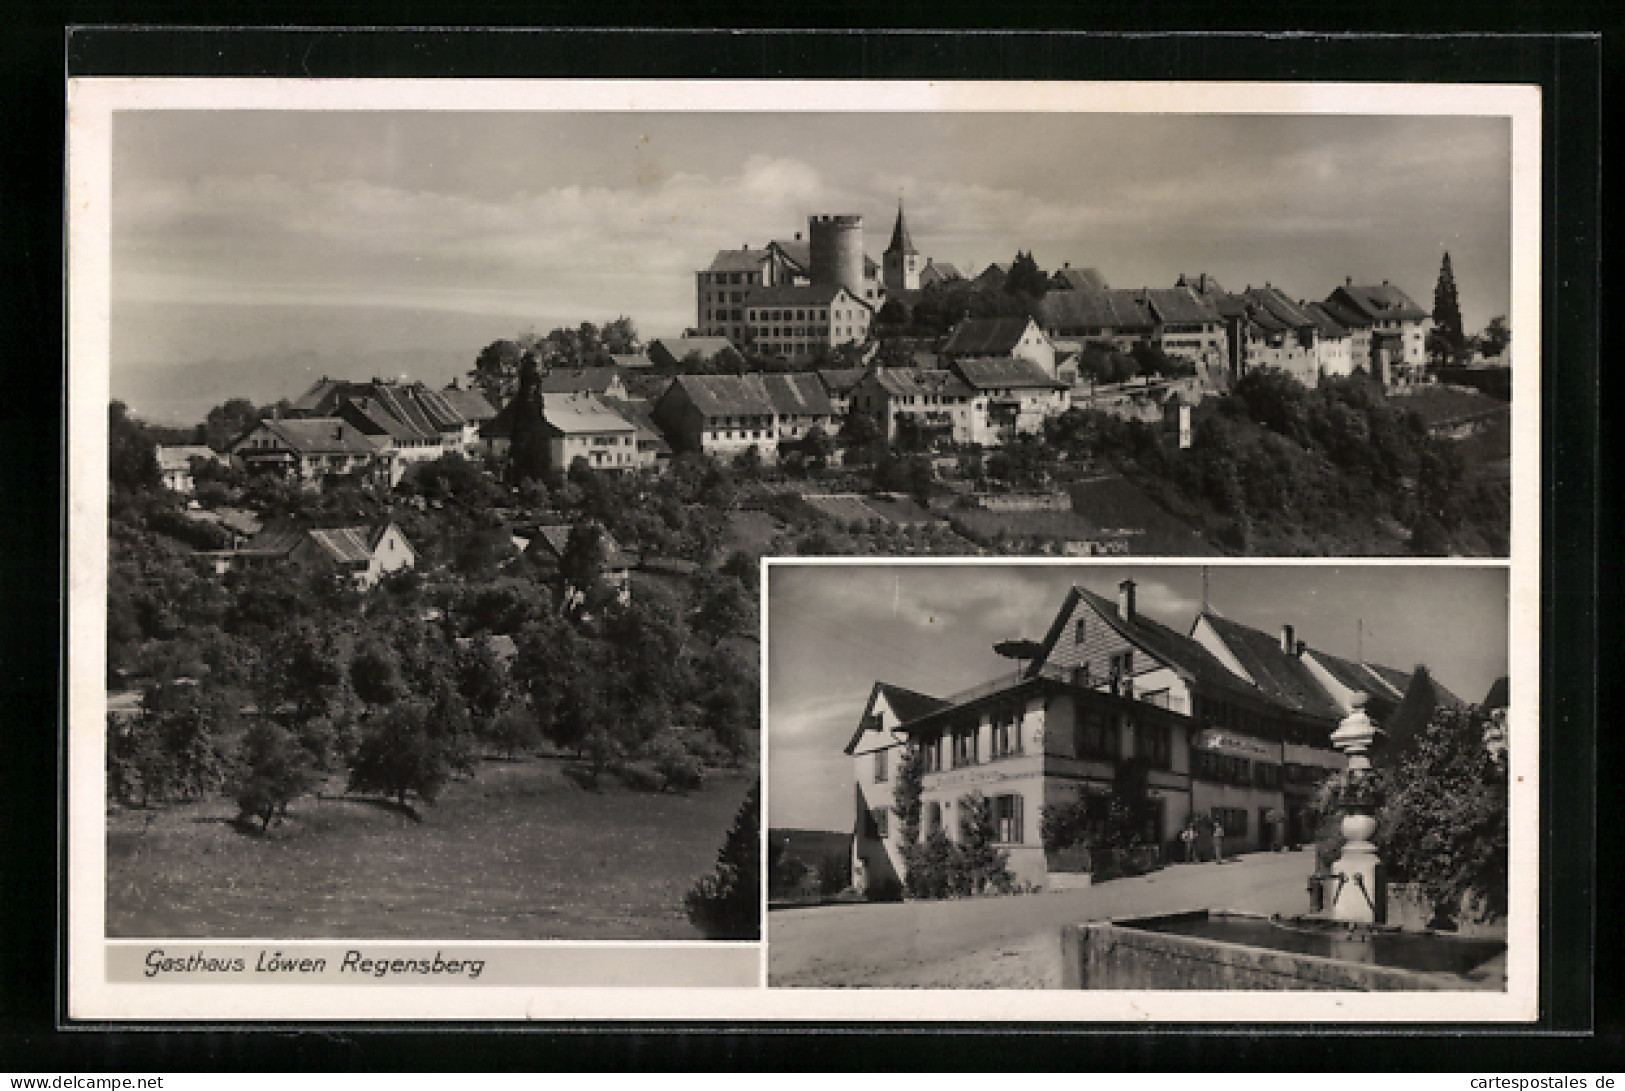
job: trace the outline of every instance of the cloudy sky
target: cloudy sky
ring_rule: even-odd
[[[932,695],[944,696],[1013,669],[1015,664],[992,653],[992,643],[1013,637],[1042,638],[1072,583],[1115,599],[1117,584],[1127,575],[1137,580],[1137,609],[1179,631],[1187,633],[1201,602],[1201,569],[1189,566],[997,565],[772,565],[769,586],[769,823],[773,826],[843,830],[850,826],[852,763],[841,751],[855,728],[874,681],[883,680]],[[1361,622],[1365,659],[1407,670],[1422,662],[1444,686],[1467,701],[1480,701],[1496,678],[1508,672],[1507,576],[1504,569],[1445,566],[1214,566],[1209,567],[1209,603],[1226,617],[1272,633],[1289,623],[1310,646],[1352,659],[1359,656]]]
[[[694,321],[693,273],[721,249],[793,234],[813,211],[861,212],[873,256],[885,248],[899,195],[906,198],[913,238],[922,252],[972,271],[1029,248],[1042,266],[1095,265],[1114,287],[1170,285],[1180,272],[1210,272],[1231,289],[1270,282],[1301,298],[1321,298],[1345,277],[1398,283],[1428,309],[1442,251],[1450,251],[1470,329],[1509,309],[1510,125],[1505,119],[1446,117],[1004,114],[406,113],[311,111],[120,111],[113,133],[113,391],[153,418],[184,419],[228,382],[258,384],[254,397],[294,394],[309,370],[397,369],[436,382],[466,368],[485,342],[529,328],[631,315],[647,337],[675,333]]]

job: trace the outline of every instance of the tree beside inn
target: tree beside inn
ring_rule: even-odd
[[[1177,859],[1180,833],[1193,817],[1222,823],[1227,854],[1307,843],[1315,834],[1311,803],[1316,784],[1346,764],[1328,738],[1362,692],[1378,725],[1394,723],[1414,686],[1430,705],[1462,703],[1425,676],[1335,657],[1297,641],[1290,625],[1274,636],[1203,609],[1185,633],[1139,613],[1133,580],[1123,581],[1115,602],[1079,586],[1068,592],[1033,660],[1017,670],[943,699],[877,681],[845,751],[853,759],[855,775],[854,877],[862,885],[901,879],[905,873],[894,789],[899,765],[912,750],[923,764],[921,838],[939,828],[956,840],[965,799],[976,792],[990,800],[996,842],[1016,879],[1046,887],[1065,866],[1047,851],[1040,834],[1044,807],[1082,804],[1089,833],[1104,831],[1113,794],[1134,783],[1137,833],[1167,860]]]

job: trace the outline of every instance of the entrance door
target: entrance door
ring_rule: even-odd
[[[1259,817],[1258,828],[1259,850],[1264,851],[1270,851],[1274,848],[1273,841],[1274,829],[1273,824],[1270,820],[1270,808],[1259,808]]]

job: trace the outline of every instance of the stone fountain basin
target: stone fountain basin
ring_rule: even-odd
[[[1500,940],[1466,939],[1434,932],[1417,932],[1304,917],[1286,918],[1216,910],[1201,911],[1070,925],[1063,930],[1063,987],[1111,990],[1229,990],[1430,991],[1503,989],[1505,982],[1496,967],[1506,947]]]

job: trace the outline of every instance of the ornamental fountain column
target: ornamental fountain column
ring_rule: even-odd
[[[1377,827],[1370,761],[1367,755],[1379,732],[1365,711],[1366,694],[1356,693],[1352,702],[1352,710],[1330,737],[1331,745],[1347,755],[1347,782],[1341,798],[1344,811],[1341,828],[1345,843],[1340,856],[1333,868],[1333,883],[1328,893],[1327,915],[1334,920],[1363,923],[1376,923],[1378,855],[1371,838]]]

